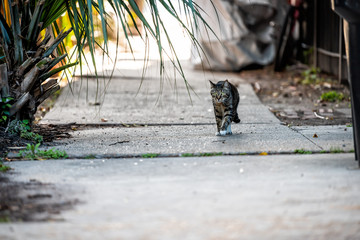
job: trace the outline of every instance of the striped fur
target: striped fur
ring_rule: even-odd
[[[232,135],[231,126],[231,122],[239,123],[240,120],[238,116],[237,109],[239,102],[239,94],[237,88],[231,84],[228,80],[220,81],[215,84],[210,81],[211,87],[211,91],[210,91],[214,108],[215,117],[217,126],[217,130],[216,135]]]

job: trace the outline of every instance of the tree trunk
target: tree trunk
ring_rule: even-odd
[[[7,97],[9,96],[9,89],[8,80],[7,65],[5,64],[1,64],[0,67],[0,98]]]

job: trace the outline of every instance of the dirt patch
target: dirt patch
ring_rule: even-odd
[[[49,145],[53,141],[71,137],[71,135],[69,132],[76,130],[71,124],[62,125],[42,124],[37,124],[39,125],[34,125],[33,130],[34,132],[39,134],[39,135],[43,136],[44,142],[45,145]]]
[[[6,155],[6,152],[8,152],[8,148],[11,147],[19,147],[26,146],[27,142],[28,143],[30,142],[24,139],[23,139],[16,135],[11,135],[6,133],[2,130],[0,130],[0,140],[1,138],[0,145],[0,159]]]
[[[285,72],[277,73],[273,71],[273,67],[269,66],[262,69],[241,71],[240,76],[252,84],[257,95],[264,105],[268,106],[270,111],[285,124],[294,125],[342,125],[351,123],[351,111],[349,87],[343,81],[341,85],[335,77],[318,72],[314,73],[307,66],[301,65],[289,67]],[[332,102],[328,101],[321,101],[322,94],[332,91],[342,95],[343,99]]]
[[[67,188],[65,195],[65,190],[52,184],[44,183],[35,180],[31,180],[27,182],[17,182],[10,180],[14,173],[14,170],[10,170],[5,173],[0,172],[0,222],[11,222],[44,221],[62,221],[61,217],[58,216],[61,211],[71,209],[74,205],[78,203],[78,199],[68,199],[63,195],[72,196]],[[33,131],[43,136],[44,140],[44,145],[51,145],[54,139],[69,138],[71,135],[67,132],[71,131],[71,126],[34,125]],[[0,131],[0,159],[6,156],[6,154],[11,148],[18,147],[24,147],[28,143],[32,143],[31,141],[23,139],[16,135],[12,135],[8,134],[3,131]]]
[[[42,136],[43,136],[43,145],[48,146],[53,145],[52,141],[71,137],[70,133],[74,128],[70,125],[60,125],[62,126],[54,125],[42,125],[34,125],[32,131]],[[29,143],[34,144],[35,142],[21,138],[17,135],[7,133],[2,129],[0,129],[0,158],[5,157],[7,152],[12,148],[21,147],[25,147]]]
[[[28,182],[18,182],[10,181],[9,178],[5,177],[0,172],[0,222],[13,222],[44,221],[64,221],[59,215],[60,212],[65,210],[72,209],[74,205],[80,202],[76,199],[67,199],[62,195],[63,190],[52,184],[43,183],[35,180],[31,180]],[[11,173],[6,175],[11,177]]]

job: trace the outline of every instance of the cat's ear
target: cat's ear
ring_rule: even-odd
[[[224,82],[224,86],[227,87],[229,87],[230,84],[228,80],[226,79]]]
[[[210,79],[209,81],[210,83],[212,88],[214,88],[216,86]]]

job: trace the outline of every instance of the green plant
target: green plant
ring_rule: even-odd
[[[0,161],[0,172],[5,172],[11,169],[10,167],[5,165]]]
[[[198,155],[202,157],[215,156],[220,156],[224,154],[221,152],[213,152],[211,153],[201,153]]]
[[[184,153],[180,155],[182,156],[180,157],[193,157],[196,155],[193,153]]]
[[[3,216],[1,217],[0,218],[0,223],[7,223],[11,222],[9,217],[7,216]]]
[[[312,154],[312,151],[308,151],[303,149],[295,149],[294,152],[296,154]]]
[[[94,159],[97,157],[93,154],[88,154],[90,155],[85,156],[85,159]]]
[[[74,66],[77,63],[66,64],[64,59],[68,56],[61,50],[60,45],[62,41],[72,30],[62,31],[56,31],[51,28],[51,24],[59,16],[53,11],[57,8],[64,9],[64,6],[58,6],[56,1],[32,0],[24,0],[12,1],[0,0],[0,6],[2,10],[0,16],[0,26],[1,32],[0,36],[1,44],[0,52],[1,74],[7,78],[2,80],[2,92],[6,91],[5,95],[9,95],[14,98],[13,103],[9,110],[9,117],[16,120],[30,119],[32,120],[38,106],[53,93],[60,88],[57,79],[48,79],[67,68]]]
[[[313,55],[314,49],[315,48],[311,47],[307,50],[303,50],[303,55],[304,59],[305,63],[304,61],[305,64],[309,64],[309,60],[312,55]]]
[[[53,148],[52,149],[46,150],[40,150],[38,151],[38,155],[44,157],[44,158],[55,159],[65,159],[69,157],[65,151],[61,151]]]
[[[28,124],[28,120],[21,120],[23,121],[18,120],[14,120],[10,122],[7,128],[7,131],[11,134],[15,135],[15,134],[19,135],[22,133],[20,132],[30,131],[31,129],[31,128]]]
[[[1,98],[0,99],[0,126],[6,126],[7,123],[9,119],[10,113],[11,112],[9,112],[12,105],[9,103],[14,99],[11,97],[3,97]]]
[[[39,143],[35,145],[33,144],[27,144],[27,146],[25,150],[21,150],[19,153],[20,158],[21,157],[24,157],[28,159],[37,159],[37,156],[38,148],[40,145],[40,143]]]
[[[322,94],[320,98],[323,101],[325,101],[332,102],[345,100],[343,99],[345,98],[343,93],[339,93],[335,91],[328,91],[330,92],[326,92]]]
[[[43,142],[43,138],[42,136],[38,134],[33,132],[29,132],[25,131],[26,132],[21,132],[20,137],[25,139],[30,140],[37,143],[41,143]]]
[[[303,78],[301,82],[303,84],[313,84],[317,82],[322,81],[322,80],[319,76],[319,75],[321,71],[319,68],[312,67],[302,72],[302,76]]]
[[[153,153],[149,153],[147,154],[140,155],[144,158],[155,158],[159,156],[159,154]]]
[[[220,156],[224,154],[221,152],[214,152],[212,153],[184,153],[179,156],[184,157],[203,157],[216,156]]]
[[[344,153],[344,150],[341,149],[337,147],[331,147],[330,149],[330,153]]]
[[[44,142],[43,141],[43,137],[40,135],[31,131],[30,122],[29,120],[25,119],[21,121],[17,120],[15,120],[11,121],[8,127],[8,131],[9,133],[18,135],[22,138],[38,143]]]
[[[1,0],[0,5],[1,10],[0,15],[0,63],[4,63],[0,71],[8,76],[7,87],[15,103],[10,107],[9,116],[17,120],[28,119],[33,120],[33,116],[39,104],[59,89],[58,77],[51,78],[62,71],[71,78],[73,72],[69,71],[79,63],[80,72],[91,64],[94,68],[94,74],[98,75],[98,69],[99,64],[96,60],[95,53],[96,48],[103,52],[104,57],[114,50],[108,47],[108,29],[115,33],[117,44],[120,39],[120,30],[124,33],[124,37],[129,44],[132,53],[131,40],[134,30],[147,44],[149,36],[155,39],[160,60],[159,68],[162,77],[166,69],[164,62],[167,57],[184,80],[187,90],[191,89],[187,81],[176,52],[164,23],[164,15],[168,14],[178,22],[197,50],[201,51],[202,47],[195,37],[195,32],[201,24],[213,32],[202,16],[203,10],[192,0],[178,0],[176,5],[173,0],[143,0],[149,9],[150,17],[146,17],[139,6],[140,0],[54,0],[50,1],[40,0],[19,0],[15,1]],[[71,31],[76,42],[72,52],[68,52],[63,40],[67,37]],[[64,30],[58,19],[62,16],[66,16],[68,24],[71,28]],[[117,19],[119,27],[112,28],[109,23],[113,17]],[[143,31],[138,27],[137,22],[142,22]],[[170,45],[169,50],[164,50],[164,45]],[[186,21],[181,18],[180,14],[186,15]],[[86,51],[90,51],[91,57],[87,58]],[[109,8],[114,12],[115,16],[111,16]],[[117,59],[113,59],[115,69]],[[165,9],[165,14],[158,9]],[[71,59],[75,59],[73,63],[69,63]],[[99,97],[97,91],[95,97]],[[210,0],[210,4],[215,4]],[[148,66],[145,61],[144,66]],[[145,59],[149,59],[147,55]]]
[[[39,143],[35,145],[33,144],[27,144],[27,146],[25,150],[21,150],[18,155],[21,157],[28,159],[35,160],[35,159],[39,160],[46,159],[63,159],[68,158],[68,156],[66,152],[64,151],[57,150],[53,148],[48,150],[39,150],[40,143]]]

